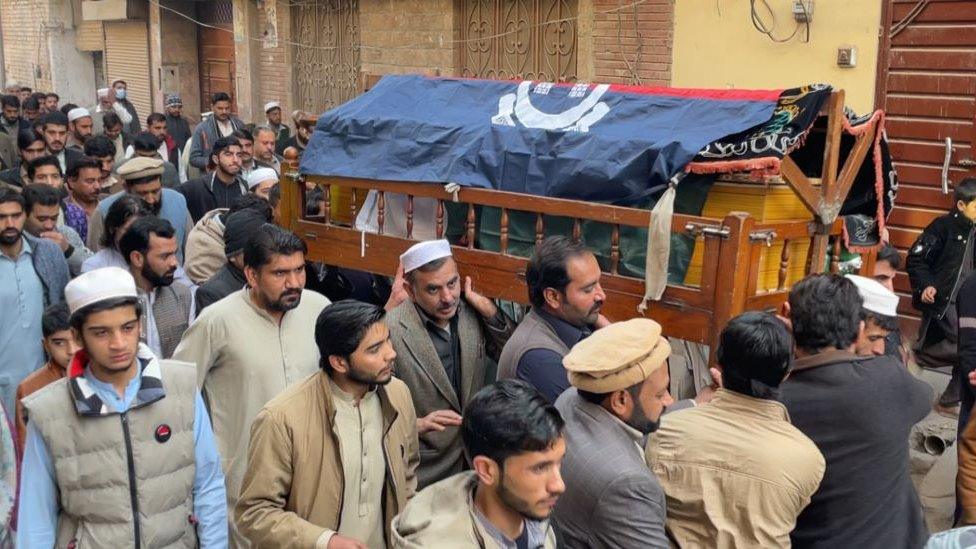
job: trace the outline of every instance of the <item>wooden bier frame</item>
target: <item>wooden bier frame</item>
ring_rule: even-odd
[[[822,114],[829,116],[822,176],[819,180],[805,176],[788,156],[782,162],[782,177],[811,212],[811,218],[763,223],[746,213],[732,211],[722,219],[674,214],[671,231],[695,236],[705,248],[702,280],[698,287],[670,283],[660,301],[651,301],[644,315],[660,322],[666,335],[710,345],[713,362],[719,332],[730,319],[747,310],[774,310],[788,297],[787,281],[791,263],[804,260],[806,273],[822,272],[829,256],[829,268],[836,273],[840,259],[842,223],[836,216],[872,141],[874,131],[863,131],[838,174],[840,137],[843,130],[843,91],[834,91]],[[283,167],[280,222],[308,242],[311,258],[332,265],[394,276],[400,254],[413,244],[413,199],[424,198],[437,200],[435,226],[438,237],[445,234],[445,204],[456,197],[437,184],[398,182],[298,174],[298,151],[289,148]],[[523,303],[529,301],[524,281],[527,259],[508,254],[510,212],[517,211],[536,215],[535,238],[537,246],[545,234],[544,215],[573,218],[573,238],[580,238],[583,221],[604,223],[612,228],[609,268],[600,281],[608,296],[602,312],[613,321],[635,317],[644,293],[644,280],[619,274],[621,227],[648,228],[651,212],[647,210],[477,188],[461,188],[456,194],[457,201],[468,205],[465,222],[466,246],[454,246],[454,256],[462,276],[471,276],[475,287],[486,296]],[[351,190],[349,212],[354,220],[369,190],[377,191],[377,233],[365,233],[334,220],[331,192],[333,185]],[[500,249],[496,252],[476,248],[476,205],[501,209]],[[761,248],[784,240],[776,290],[757,291]],[[385,234],[386,192],[406,195],[406,238]],[[305,183],[320,185],[325,188],[323,216],[305,216]],[[812,239],[809,255],[801,258],[790,257],[790,240]],[[309,115],[301,123],[313,128],[318,118]],[[835,236],[832,249],[827,243]]]

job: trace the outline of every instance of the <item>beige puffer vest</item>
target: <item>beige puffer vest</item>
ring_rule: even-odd
[[[195,368],[190,363],[161,360],[160,368],[165,397],[122,414],[82,416],[77,411],[68,378],[63,378],[24,399],[30,423],[36,426],[52,458],[60,496],[60,511],[56,547],[138,547],[143,548],[198,547],[192,497],[195,468],[193,424],[197,389]]]

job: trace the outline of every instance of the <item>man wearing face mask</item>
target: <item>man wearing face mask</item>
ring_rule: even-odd
[[[173,284],[178,266],[176,253],[177,247],[174,228],[167,221],[154,216],[146,216],[136,220],[120,239],[119,248],[128,265],[129,270],[136,282],[139,300],[143,307],[142,329],[143,333],[141,338],[157,356],[166,359],[171,358],[176,347],[194,316],[195,308],[193,294],[189,288],[182,284]]]
[[[668,390],[669,378],[667,364],[671,346],[661,334],[661,326],[651,319],[637,318],[604,327],[574,346],[563,361],[573,387],[562,394],[554,404],[566,423],[565,432],[567,452],[562,465],[562,475],[567,489],[557,502],[553,514],[561,538],[559,547],[576,548],[607,547],[669,547],[665,529],[665,494],[658,480],[645,464],[644,451],[646,436],[657,429],[663,410],[673,402]]]
[[[288,386],[318,371],[320,355],[314,335],[317,316],[331,302],[316,292],[304,291],[306,244],[293,233],[266,223],[245,244],[243,253],[246,287],[207,307],[186,332],[174,355],[175,359],[194,362],[198,369],[198,382],[208,403],[226,476],[228,509],[235,509],[246,466],[251,424],[263,406]],[[248,547],[231,520],[231,547]]]
[[[141,131],[141,125],[139,117],[135,107],[128,98],[127,93],[127,83],[123,80],[119,79],[112,83],[112,91],[109,92],[114,94],[115,102],[121,105],[131,117],[131,120],[126,124],[125,131],[127,135],[133,136],[137,134]]]

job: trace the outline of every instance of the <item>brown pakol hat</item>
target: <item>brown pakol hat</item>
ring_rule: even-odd
[[[570,383],[576,388],[594,393],[604,394],[627,388],[642,382],[659,368],[665,365],[671,351],[669,343],[661,334],[661,326],[651,319],[636,318],[627,321],[615,323],[598,330],[575,345],[563,359]]]

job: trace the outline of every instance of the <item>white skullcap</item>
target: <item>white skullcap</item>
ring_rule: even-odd
[[[861,276],[848,274],[844,276],[854,283],[863,301],[863,308],[868,311],[879,315],[891,317],[897,316],[897,308],[899,301],[898,296],[886,288],[880,283],[875,280]]]
[[[264,105],[264,112],[266,113],[271,110],[276,108],[280,108],[280,103],[277,101],[270,101]]]
[[[70,123],[78,119],[91,116],[91,113],[86,108],[80,107],[69,110],[67,116]]]
[[[132,275],[127,271],[118,267],[104,267],[84,273],[70,281],[65,288],[65,297],[69,310],[72,315],[84,307],[99,302],[115,298],[137,298],[136,286]]]
[[[250,172],[247,177],[248,190],[253,189],[261,183],[269,180],[273,180],[277,183],[280,179],[274,169],[265,167],[261,167]]]
[[[97,90],[97,96],[100,97],[108,97],[109,93],[109,88],[101,88]]]
[[[400,260],[403,266],[404,274],[410,272],[432,261],[443,258],[452,256],[451,246],[446,239],[420,242],[412,246],[400,256]]]

